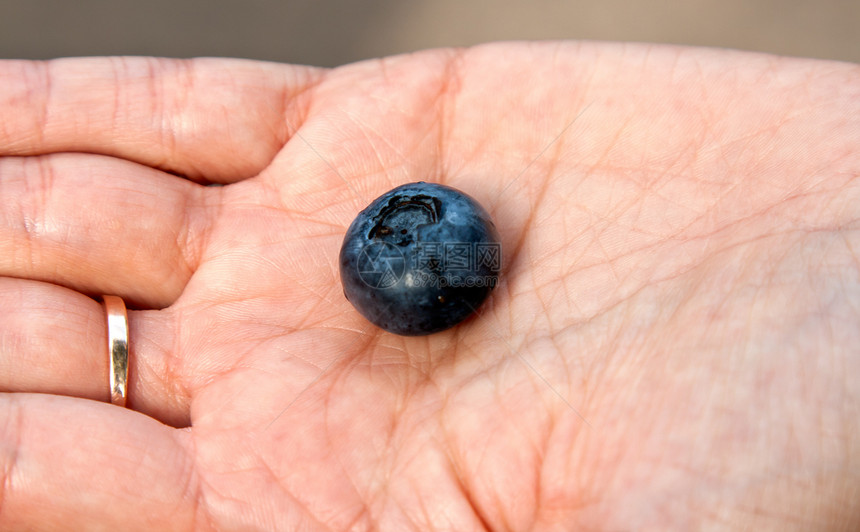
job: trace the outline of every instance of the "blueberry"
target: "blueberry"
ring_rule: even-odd
[[[340,273],[346,297],[363,316],[382,329],[401,335],[426,335],[453,327],[476,311],[497,284],[501,261],[501,248],[498,233],[487,212],[471,197],[453,188],[437,184],[419,182],[399,186],[376,199],[356,217],[347,231],[340,253]]]

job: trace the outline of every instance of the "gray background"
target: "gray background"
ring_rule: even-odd
[[[441,46],[468,45],[491,40],[564,38],[659,42],[728,47],[792,55],[860,62],[860,2],[853,0],[642,0],[561,1],[557,0],[337,0],[329,1],[293,0],[0,0],[0,58],[43,58],[84,55],[154,55],[178,57],[205,56],[241,57],[326,66],[334,66],[362,59]]]

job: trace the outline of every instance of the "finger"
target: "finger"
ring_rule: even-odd
[[[5,157],[0,161],[0,275],[41,280],[70,287],[79,291],[95,295],[106,293],[120,295],[133,304],[156,308],[167,306],[178,297],[197,265],[209,225],[213,203],[207,199],[218,195],[221,189],[201,186],[144,166],[115,158],[78,154],[59,154],[39,157]]]
[[[176,60],[145,58],[77,58],[46,62],[0,61],[0,117],[0,155],[26,155],[73,151],[113,155],[199,179],[220,182],[230,182],[254,175],[264,168],[297,127],[308,103],[306,91],[322,78],[324,70],[249,61],[204,59]]]
[[[105,309],[101,303],[71,290],[41,282],[0,277],[0,391],[58,394],[109,402],[108,370],[109,366]],[[171,345],[171,322],[168,312],[130,311],[128,407],[145,413],[173,426],[185,426],[188,422],[189,398],[171,362],[174,358],[164,346]]]
[[[146,416],[107,404],[48,395],[0,394],[0,475],[2,479],[0,498],[0,530],[190,530],[195,522],[198,494],[194,464],[185,441],[187,433],[167,427]]]

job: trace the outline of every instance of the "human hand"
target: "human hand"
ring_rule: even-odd
[[[860,521],[860,382],[860,258],[860,119],[860,76],[857,66],[711,50],[612,44],[522,43],[424,52],[327,70],[231,60],[85,59],[0,63],[0,363],[2,460],[1,529],[246,530],[492,530],[853,529]],[[446,332],[419,338],[396,337],[367,324],[342,296],[336,259],[345,228],[369,201],[398,184],[419,180],[447,183],[477,198],[492,214],[504,243],[501,282],[479,315]],[[129,409],[104,404],[108,392],[104,309],[92,296],[113,293],[132,303]]]

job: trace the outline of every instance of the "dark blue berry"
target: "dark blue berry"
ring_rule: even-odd
[[[346,297],[363,316],[382,329],[401,335],[425,335],[450,328],[474,313],[496,285],[501,264],[501,248],[498,233],[487,212],[471,197],[453,188],[437,184],[418,182],[397,187],[376,199],[356,217],[347,231],[340,253],[340,273]]]

